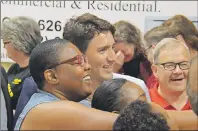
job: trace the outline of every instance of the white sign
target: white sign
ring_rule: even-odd
[[[173,16],[177,14],[181,14],[187,16],[197,16],[197,1],[35,1],[1,1],[1,20],[6,17],[21,16],[28,16],[33,18],[39,23],[44,40],[56,38],[57,37],[62,38],[62,36],[64,25],[67,20],[72,17],[78,16],[84,13],[91,13],[109,21],[109,22],[113,23],[120,20],[126,20],[132,23],[138,27],[143,33],[145,29],[145,18],[149,16],[160,16],[160,17],[164,16],[169,17]],[[1,60],[2,62],[9,60],[6,58]]]

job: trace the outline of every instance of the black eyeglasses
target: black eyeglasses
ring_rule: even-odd
[[[185,62],[174,63],[174,62],[160,63],[156,63],[156,65],[162,65],[165,70],[171,71],[175,69],[178,64],[180,66],[178,67],[182,70],[188,70],[190,68],[191,64],[191,62],[187,61],[183,61]]]
[[[46,68],[49,69],[53,68],[62,64],[71,64],[72,65],[77,64],[82,66],[86,63],[88,62],[87,57],[83,55],[78,55],[74,57],[64,61],[60,62],[59,62],[48,67]]]

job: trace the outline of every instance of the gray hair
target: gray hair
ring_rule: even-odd
[[[153,63],[156,64],[158,60],[158,57],[161,51],[164,50],[172,50],[177,48],[183,46],[185,47],[189,54],[190,57],[190,55],[189,50],[185,43],[181,42],[182,41],[177,40],[174,38],[165,38],[161,40],[156,46],[154,50],[153,57]]]
[[[2,22],[1,27],[1,32],[2,38],[4,41],[8,41],[13,45],[16,50],[24,52],[26,55],[30,55],[32,51],[37,44],[40,44],[43,38],[42,38],[39,26],[36,21],[31,18],[27,17],[20,16],[18,17],[9,18]]]

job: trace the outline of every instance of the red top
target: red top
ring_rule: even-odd
[[[168,110],[178,110],[176,108],[171,105],[159,94],[157,90],[158,85],[158,84],[156,84],[157,86],[156,86],[149,90],[150,98],[151,96],[151,101],[159,105],[165,109]],[[182,109],[183,110],[191,110],[192,109],[190,104],[189,99]]]
[[[146,84],[149,90],[150,89],[153,87],[157,87],[156,86],[158,83],[158,81],[154,75],[153,74],[147,79]]]

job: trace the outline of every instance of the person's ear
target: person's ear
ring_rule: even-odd
[[[112,111],[112,113],[120,114],[119,113],[119,111]]]
[[[52,69],[47,69],[44,73],[45,80],[49,83],[52,84],[57,84],[59,81],[57,77],[56,71]]]
[[[153,64],[151,67],[153,74],[157,79],[158,73],[158,71],[157,66]]]
[[[186,45],[186,43],[183,36],[181,35],[177,35],[176,38],[178,40],[181,42],[185,43]]]

